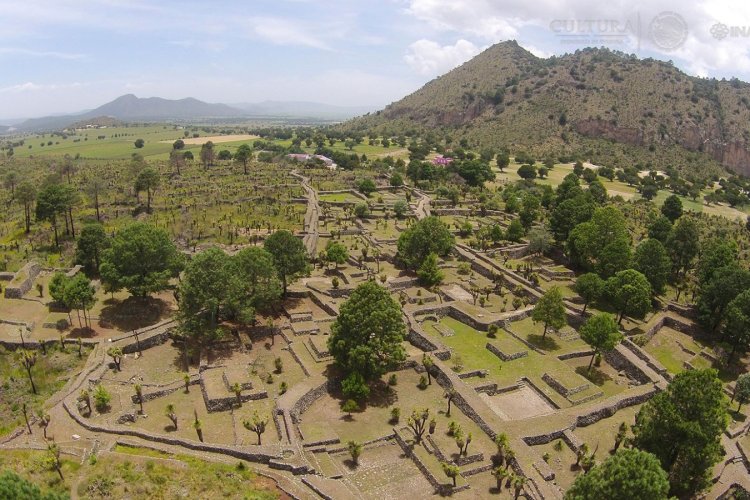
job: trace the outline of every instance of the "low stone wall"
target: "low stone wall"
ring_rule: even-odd
[[[498,383],[492,383],[474,387],[475,392],[482,393],[492,396],[520,389],[520,384],[516,383],[509,386],[503,387],[498,387]]]
[[[211,444],[184,439],[163,435],[153,434],[149,432],[126,427],[116,428],[103,425],[95,424],[81,417],[75,406],[70,404],[69,399],[65,399],[62,404],[68,415],[80,425],[91,432],[99,432],[116,435],[129,436],[173,446],[178,446],[197,451],[227,455],[245,461],[268,464],[271,460],[280,458],[274,453],[270,453],[265,450],[251,451],[220,445]]]
[[[639,382],[640,384],[644,384],[657,381],[651,380],[649,376],[644,371],[629,360],[621,353],[616,348],[603,354],[605,361],[618,371],[624,371],[628,377]]]
[[[5,298],[14,299],[21,299],[32,287],[36,278],[41,270],[41,266],[35,262],[28,262],[15,274],[11,282],[5,289],[4,294]],[[19,280],[15,284],[15,280]]]
[[[333,389],[333,384],[336,383],[332,380],[327,380],[327,381],[310,390],[295,402],[290,411],[290,415],[294,424],[299,424],[299,416],[303,414],[315,401]]]
[[[557,392],[564,397],[568,398],[573,395],[586,390],[591,387],[591,383],[585,383],[578,386],[572,388],[568,388],[553,376],[545,372],[541,377],[543,381],[544,381]]]
[[[488,350],[494,354],[498,357],[503,361],[510,361],[524,357],[528,356],[528,351],[520,351],[509,355],[504,353],[496,346],[488,342],[485,347]]]
[[[488,374],[488,370],[484,369],[476,369],[478,370],[473,370],[471,371],[458,374],[459,379],[465,379],[475,377],[485,378]]]
[[[400,434],[398,430],[394,428],[394,437],[396,442],[401,448],[406,456],[410,457],[422,474],[436,491],[441,489],[442,485],[417,455],[412,451],[411,447]]]
[[[184,388],[185,386],[184,382],[176,382],[166,387],[159,389],[159,390],[142,394],[142,401],[145,402],[160,398],[168,395]],[[200,384],[200,378],[196,375],[192,375],[189,384],[191,386]],[[139,404],[139,398],[135,394],[130,397],[133,404]]]
[[[626,338],[620,343],[626,348],[635,354],[640,359],[646,363],[648,367],[667,379],[670,375],[666,369],[647,354],[637,345],[629,339]]]
[[[145,335],[145,338],[142,338],[140,333],[138,342],[135,342],[135,338],[133,336],[133,342],[122,347],[123,354],[132,354],[140,350],[144,350],[161,345],[168,341],[173,328],[169,328],[155,334],[149,335]]]
[[[653,389],[645,393],[620,399],[610,404],[583,415],[579,415],[576,420],[575,427],[584,427],[593,424],[606,417],[610,417],[620,410],[627,407],[641,404],[647,401],[659,391],[656,386]]]

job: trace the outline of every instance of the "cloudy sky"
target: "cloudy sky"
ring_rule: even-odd
[[[670,60],[692,75],[750,79],[750,2],[737,0],[695,0],[688,2],[661,0],[582,0],[578,1],[542,0],[201,0],[0,0],[0,118],[15,118],[76,111],[95,107],[125,93],[173,98],[190,96],[212,102],[255,102],[265,100],[309,100],[335,104],[380,107],[416,89],[430,79],[453,68],[495,42],[513,39],[540,57],[568,52],[588,45],[605,46],[640,56]]]

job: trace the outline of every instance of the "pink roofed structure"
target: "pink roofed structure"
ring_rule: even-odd
[[[446,166],[452,163],[453,159],[454,158],[446,157],[440,155],[436,157],[432,160],[432,161],[434,165],[442,166]]]

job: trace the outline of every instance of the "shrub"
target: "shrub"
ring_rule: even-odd
[[[103,385],[99,384],[94,392],[93,396],[96,408],[100,413],[106,411],[109,407],[111,400],[111,395]]]

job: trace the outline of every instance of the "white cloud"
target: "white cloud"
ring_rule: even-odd
[[[255,17],[248,20],[249,27],[252,34],[265,41],[279,45],[300,45],[319,49],[330,50],[329,44],[313,34],[317,31],[311,26],[307,26],[294,20],[270,17]]]
[[[11,55],[18,55],[45,58],[53,58],[67,60],[73,60],[82,59],[87,56],[83,54],[52,51],[40,51],[11,47],[0,47],[0,55],[6,54]]]
[[[672,0],[586,0],[574,1],[542,0],[531,2],[524,0],[408,0],[407,13],[434,30],[476,40],[494,42],[514,38],[537,55],[561,54],[588,45],[609,45],[613,49],[636,52],[643,56],[653,55],[665,59],[673,59],[689,71],[702,75],[741,75],[747,80],[750,72],[750,38],[738,36],[717,40],[710,33],[711,26],[718,22],[731,26],[750,27],[750,2],[738,2],[734,0],[699,0],[691,2]],[[653,41],[649,35],[651,23],[658,15],[667,12],[673,12],[683,18],[688,31],[684,43],[677,49],[669,50]],[[566,43],[561,36],[553,31],[551,25],[555,21],[569,22],[582,27],[588,20],[594,23],[594,32],[578,45]],[[631,29],[623,40],[608,44],[606,35],[613,22],[623,27],[629,22]]]
[[[421,39],[411,44],[407,53],[404,57],[405,62],[416,71],[421,74],[433,76],[444,73],[454,68],[478,54],[481,49],[469,41],[462,39],[458,40],[454,45],[441,46],[437,42],[425,39]]]

